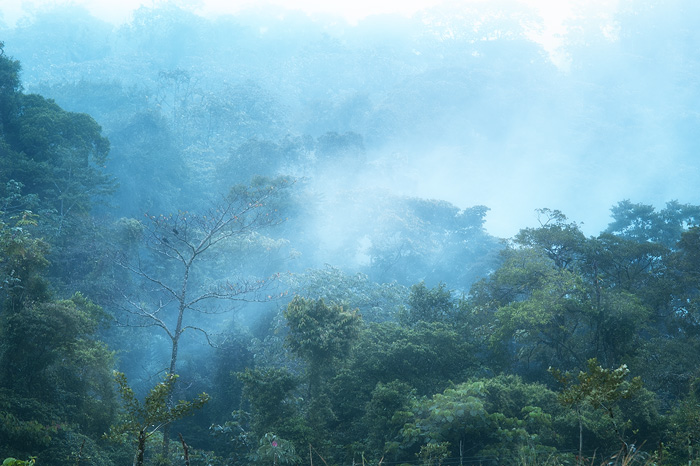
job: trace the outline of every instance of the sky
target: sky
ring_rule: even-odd
[[[268,0],[264,3],[276,4],[291,9],[299,9],[309,13],[331,13],[343,16],[352,23],[372,14],[395,13],[410,15],[421,9],[445,3],[447,0]],[[49,5],[71,3],[85,6],[93,15],[106,21],[118,24],[128,21],[131,12],[141,6],[154,6],[167,0],[1,0],[0,3],[5,23],[12,24],[26,14]],[[516,0],[537,8],[544,19],[547,26],[546,36],[562,33],[562,21],[572,13],[572,6],[585,4],[593,6],[601,12],[616,6],[618,0]],[[206,16],[230,13],[261,3],[259,0],[172,0],[180,6],[194,9]],[[489,2],[494,0],[460,0],[455,3]]]
[[[310,14],[330,14],[344,17],[351,25],[371,15],[393,13],[410,16],[422,9],[445,4],[466,5],[472,3],[492,3],[500,0],[267,0],[263,1],[259,0],[0,0],[0,20],[8,25],[12,26],[23,17],[35,11],[53,5],[76,4],[84,6],[93,16],[116,25],[128,22],[132,12],[141,6],[154,7],[161,3],[171,2],[209,18],[224,14],[234,14],[243,9],[262,4],[278,5],[287,9],[298,9]],[[569,65],[567,56],[560,51],[559,43],[566,32],[565,21],[574,15],[585,10],[587,15],[592,14],[599,16],[611,15],[617,7],[620,0],[512,0],[535,8],[539,13],[543,21],[543,30],[532,31],[531,38],[542,45],[549,55],[553,63],[562,70],[566,70]]]

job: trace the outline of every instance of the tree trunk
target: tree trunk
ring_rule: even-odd
[[[188,446],[185,442],[183,437],[181,433],[179,433],[179,438],[182,444],[184,453],[185,466],[190,466],[189,455],[189,450]]]
[[[172,340],[172,349],[170,366],[169,371],[169,375],[171,376],[175,375],[175,371],[178,353],[179,341],[181,330],[182,311],[178,320],[178,327],[175,336]],[[169,454],[169,446],[170,426],[169,422],[163,426],[162,434],[163,432],[162,453],[163,458],[167,458]],[[172,407],[173,403],[173,399],[174,385],[168,396],[167,403],[168,408]],[[177,333],[178,330],[180,333]]]
[[[583,465],[582,449],[583,451],[583,429],[582,416],[580,412],[579,413],[579,420],[578,418],[579,424],[579,456],[578,461],[579,465]]]
[[[144,462],[144,455],[146,439],[146,433],[145,428],[139,431],[137,453],[134,462],[134,466],[143,466]]]

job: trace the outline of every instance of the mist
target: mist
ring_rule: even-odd
[[[125,117],[97,102],[80,101],[68,94],[70,86],[111,84],[141,95],[130,103],[147,108],[162,71],[183,70],[189,75],[191,105],[238,86],[254,84],[268,108],[257,129],[206,143],[214,158],[251,136],[278,140],[285,136],[358,133],[365,144],[362,160],[314,174],[313,183],[322,183],[325,195],[337,197],[333,190],[378,188],[394,195],[446,200],[462,209],[482,204],[490,208],[485,225],[491,235],[506,238],[536,223],[535,208],[557,208],[579,223],[589,236],[601,232],[610,220],[608,209],[624,198],[662,208],[667,201],[693,202],[698,174],[690,128],[695,124],[692,108],[697,96],[685,83],[695,58],[683,54],[691,34],[674,8],[646,5],[638,16],[635,2],[620,4],[613,17],[569,17],[555,51],[566,58],[566,64],[556,64],[548,45],[530,39],[531,31],[545,26],[539,11],[518,3],[467,4],[461,9],[446,6],[424,9],[412,15],[372,15],[352,25],[341,17],[315,16],[271,6],[239,11],[235,16],[205,18],[165,3],[153,10],[143,7],[132,12],[132,21],[116,26],[97,20],[80,7],[57,7],[53,10],[38,10],[3,32],[8,53],[22,61],[25,90],[41,92],[71,110],[95,114],[108,133],[115,130],[109,119]],[[661,44],[649,37],[649,15],[654,16]]]
[[[140,399],[167,375],[181,375],[178,396],[213,391],[212,407],[183,423],[188,440],[230,456],[227,464],[255,465],[261,448],[288,440],[298,447],[325,442],[335,464],[357,464],[369,450],[379,464],[390,447],[397,462],[414,460],[424,449],[401,430],[411,422],[423,429],[418,406],[438,394],[476,399],[489,391],[462,384],[493,384],[494,391],[527,388],[535,393],[558,389],[548,367],[577,371],[619,366],[645,377],[646,397],[671,412],[697,376],[697,328],[697,259],[700,169],[698,57],[700,5],[690,0],[632,0],[558,3],[516,0],[357,4],[254,2],[227,5],[206,1],[125,2],[104,7],[103,2],[33,3],[0,8],[0,248],[13,261],[0,258],[0,402],[7,389],[48,405],[57,397],[45,387],[76,385],[83,391],[70,400],[99,400],[112,408],[80,407],[60,415],[98,440],[115,423],[119,409],[111,369],[121,370]],[[551,434],[563,425],[580,436],[582,424],[562,411],[553,392],[527,406],[548,414],[538,419],[503,406],[492,426],[505,419],[552,451],[571,452],[580,444]],[[51,311],[73,323],[75,335],[45,352],[62,358],[24,357],[24,341],[44,341]],[[649,415],[638,444],[659,445],[671,421]],[[490,433],[472,438],[478,462],[502,449]],[[608,448],[619,448],[619,439],[592,422],[586,435]],[[93,367],[84,387],[71,378],[91,350]],[[462,462],[463,428],[441,445]],[[225,435],[240,428],[254,443],[208,434]],[[81,409],[104,412],[92,425]],[[524,430],[546,418],[540,436]],[[254,397],[271,389],[267,407]],[[372,407],[391,399],[394,412]],[[685,455],[685,442],[668,448]],[[95,343],[82,353],[67,350]]]
[[[553,13],[537,3],[507,2],[442,3],[406,11],[349,17],[327,11],[294,10],[271,4],[237,7],[233,13],[216,14],[173,3],[140,6],[107,22],[79,4],[36,6],[24,16],[10,10],[2,33],[6,54],[21,61],[23,91],[51,98],[68,111],[91,114],[112,144],[106,170],[120,186],[98,213],[111,218],[130,218],[199,208],[237,184],[245,184],[257,176],[295,179],[293,207],[272,261],[295,273],[328,265],[366,274],[375,282],[446,284],[463,292],[497,267],[496,252],[521,229],[540,225],[537,209],[560,210],[588,236],[597,236],[611,223],[610,208],[625,200],[660,210],[670,201],[697,203],[698,164],[696,135],[698,93],[693,83],[695,35],[688,2],[668,7],[652,2],[628,2],[596,8],[573,4]],[[452,248],[462,248],[462,258],[445,257]]]

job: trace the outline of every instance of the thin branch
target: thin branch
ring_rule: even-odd
[[[150,312],[145,309],[142,305],[131,300],[126,296],[124,296],[125,301],[129,303],[136,311],[131,311],[127,308],[123,308],[127,313],[151,320],[153,324],[147,325],[133,325],[137,327],[141,326],[142,327],[157,326],[163,329],[168,335],[171,339],[174,338],[173,335],[165,322],[154,314],[158,312],[163,308],[159,308],[154,312]]]

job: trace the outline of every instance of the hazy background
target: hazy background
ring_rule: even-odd
[[[666,201],[697,202],[698,160],[696,156],[698,36],[691,20],[698,11],[692,2],[621,1],[617,2],[531,2],[280,2],[263,5],[259,2],[16,2],[1,8],[6,53],[22,61],[25,92],[40,92],[68,109],[93,114],[113,142],[112,167],[124,162],[118,137],[130,115],[157,107],[183,139],[173,142],[185,154],[192,178],[250,137],[277,142],[287,137],[353,133],[362,137],[356,153],[342,163],[316,165],[308,183],[327,205],[349,199],[344,193],[348,188],[447,201],[462,209],[481,204],[490,208],[484,225],[492,236],[507,237],[537,222],[533,209],[545,207],[560,209],[592,236],[602,231],[610,221],[609,208],[622,199],[663,207]],[[192,113],[223,103],[237,92],[248,97],[257,114],[245,112],[254,122],[233,121],[231,115],[218,114],[227,123],[205,130],[178,116],[174,105],[188,105],[189,117],[202,127],[202,117]],[[158,78],[161,72],[186,71],[189,81],[187,92]],[[108,88],[131,97],[107,102]],[[97,95],[91,102],[85,93],[88,87]],[[309,175],[299,165],[295,175]],[[356,203],[346,209],[362,210]],[[212,133],[205,142],[202,131]],[[334,229],[322,220],[320,227]],[[122,178],[122,190],[130,185]]]

